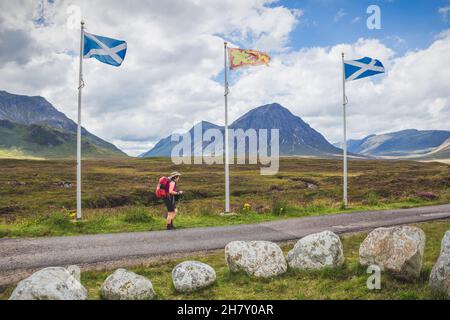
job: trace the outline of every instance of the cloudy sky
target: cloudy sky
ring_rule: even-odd
[[[360,0],[146,0],[17,0],[0,2],[0,89],[19,94],[43,96],[72,119],[76,119],[79,39],[79,12],[86,23],[88,32],[128,41],[128,54],[122,67],[116,68],[92,60],[85,60],[85,83],[83,113],[83,125],[93,133],[113,143],[131,155],[137,155],[151,148],[159,139],[176,131],[186,130],[202,119],[223,125],[223,43],[225,39],[233,46],[267,51],[274,58],[270,66],[247,69],[231,73],[230,117],[233,121],[251,108],[278,101],[323,134],[332,142],[340,141],[342,134],[342,89],[340,55],[343,51],[350,60],[368,56],[381,60],[388,70],[385,75],[348,83],[349,113],[349,130],[351,138],[361,138],[367,135],[411,128],[450,130],[450,0],[374,0],[370,1]],[[367,27],[367,9],[373,3],[381,8],[381,30],[372,30]]]

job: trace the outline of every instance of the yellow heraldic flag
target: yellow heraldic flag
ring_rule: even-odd
[[[250,66],[268,65],[272,58],[266,53],[254,50],[250,50],[233,48],[228,48],[230,69],[233,70],[241,67]]]

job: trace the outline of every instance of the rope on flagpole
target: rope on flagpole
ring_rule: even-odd
[[[85,83],[83,79],[81,79],[80,83],[80,87],[79,85],[78,90],[85,88]]]

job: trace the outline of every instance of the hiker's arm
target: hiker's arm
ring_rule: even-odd
[[[170,184],[169,193],[171,195],[180,195],[184,193],[182,191],[176,192],[174,190],[175,186],[175,182],[171,182]]]
[[[171,195],[178,195],[179,193],[180,192],[175,192],[174,190],[175,186],[175,182],[171,182],[170,184],[169,193]]]

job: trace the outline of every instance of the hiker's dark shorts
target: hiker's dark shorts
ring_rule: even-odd
[[[170,196],[163,199],[164,203],[165,204],[168,211],[169,212],[174,212],[176,209],[176,203],[175,198],[174,196]]]

